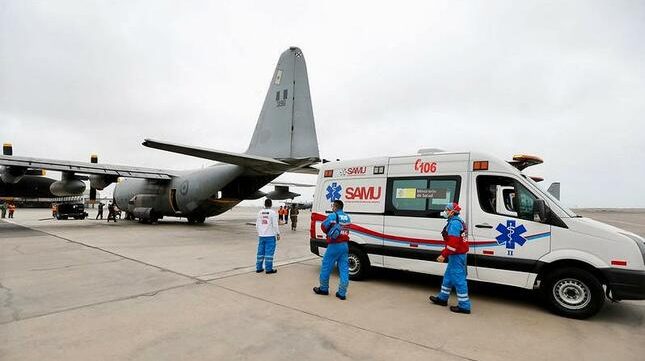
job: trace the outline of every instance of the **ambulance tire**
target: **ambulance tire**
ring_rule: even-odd
[[[605,296],[602,284],[594,275],[584,270],[577,268],[562,268],[555,270],[546,276],[543,291],[543,295],[548,305],[554,313],[565,317],[577,319],[586,319],[598,313],[604,304],[605,300]]]
[[[369,273],[370,265],[369,259],[363,250],[356,246],[350,245],[348,253],[349,269],[349,276],[350,280],[356,281],[365,279],[368,273]]]

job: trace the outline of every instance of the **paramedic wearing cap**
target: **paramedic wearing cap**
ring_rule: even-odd
[[[272,274],[277,272],[277,270],[273,269],[273,259],[276,246],[276,241],[280,239],[277,213],[271,209],[272,202],[269,198],[264,201],[265,208],[259,211],[256,223],[256,228],[258,233],[259,239],[256,262],[256,272],[259,273],[264,271],[263,262],[266,269],[266,274]]]
[[[349,279],[348,250],[350,217],[343,212],[343,202],[339,200],[335,200],[332,204],[332,212],[321,225],[323,232],[327,235],[326,239],[328,244],[322,260],[322,264],[320,274],[320,287],[313,287],[314,293],[321,295],[329,295],[329,278],[335,264],[338,265],[340,280],[338,291],[336,293],[336,297],[345,301]]]
[[[471,310],[471,304],[468,295],[467,283],[466,278],[467,274],[466,255],[469,249],[467,241],[464,237],[467,231],[464,221],[458,216],[461,209],[457,203],[451,203],[446,206],[445,215],[448,218],[447,223],[442,233],[443,238],[446,244],[444,249],[441,254],[437,259],[438,262],[442,262],[448,257],[448,265],[445,272],[440,293],[436,296],[430,296],[431,302],[438,305],[446,306],[453,286],[456,290],[458,301],[458,306],[450,306],[450,310],[454,312],[470,314]]]

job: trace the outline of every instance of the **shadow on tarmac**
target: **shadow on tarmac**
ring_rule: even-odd
[[[515,287],[468,280],[469,293],[487,301],[507,304],[511,304],[516,307],[524,308],[559,318],[561,316],[551,313],[537,290],[531,290]],[[442,277],[414,272],[373,267],[366,281],[355,281],[359,282],[369,282],[369,280],[376,280],[393,287],[403,286],[428,292],[434,294],[435,290],[429,290],[428,285],[437,289],[441,286]],[[616,303],[606,299],[605,305],[597,315],[585,320],[574,320],[578,322],[598,322],[625,325],[632,327],[642,327],[645,323],[645,317],[642,312],[643,306],[628,302],[620,302]]]

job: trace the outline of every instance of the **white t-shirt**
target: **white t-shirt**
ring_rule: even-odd
[[[256,222],[256,228],[260,237],[269,237],[279,235],[278,220],[277,215],[275,211],[269,208],[266,208],[259,211],[258,216]]]

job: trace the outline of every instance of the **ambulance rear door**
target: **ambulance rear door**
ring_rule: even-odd
[[[321,222],[331,211],[331,203],[335,200],[341,200],[344,204],[344,212],[351,217],[350,236],[350,241],[359,245],[368,255],[371,264],[377,266],[383,266],[383,258],[381,254],[369,253],[373,249],[383,247],[383,215],[385,203],[385,195],[386,177],[385,173],[387,158],[378,158],[349,163],[343,162],[333,169],[333,172],[327,172],[320,185],[318,204],[325,205],[324,212],[316,215],[320,221],[316,225],[316,238],[325,238],[319,226]]]

